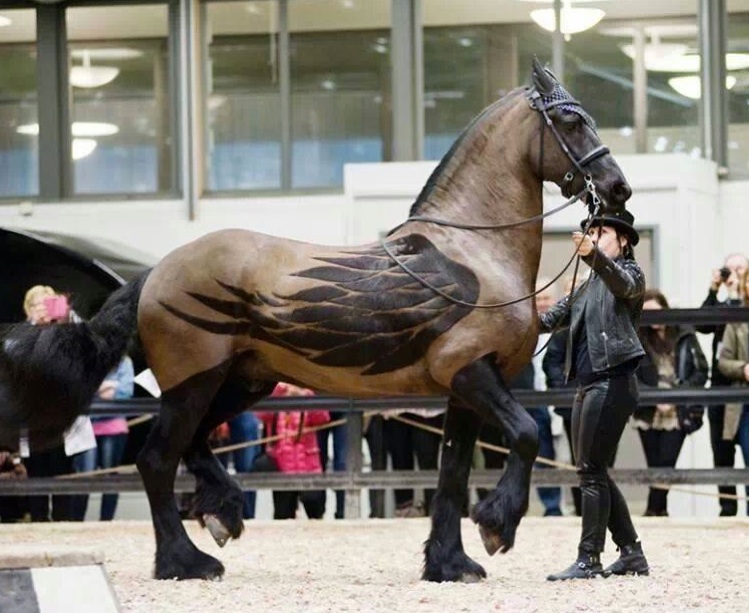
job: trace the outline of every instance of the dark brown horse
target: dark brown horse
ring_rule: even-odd
[[[502,428],[512,450],[498,487],[471,512],[490,554],[512,548],[516,529],[528,506],[530,474],[537,449],[537,426],[511,394],[506,384],[528,363],[537,341],[537,318],[533,300],[514,300],[533,293],[542,245],[542,181],[556,181],[567,197],[588,188],[587,198],[608,210],[623,207],[631,192],[621,171],[597,136],[593,121],[547,70],[535,62],[531,87],[516,89],[483,111],[466,129],[436,169],[413,206],[409,220],[391,232],[384,242],[355,247],[320,246],[239,230],[216,231],[168,254],[146,277],[119,290],[88,324],[16,330],[4,343],[0,387],[4,423],[25,423],[38,438],[58,434],[74,415],[84,411],[100,381],[117,362],[136,327],[149,364],[163,391],[161,413],[137,462],[150,503],[157,545],[155,572],[156,578],[215,578],[224,574],[223,564],[194,547],[180,522],[173,494],[175,472],[181,458],[197,479],[196,513],[205,520],[218,542],[241,536],[242,493],[210,451],[206,439],[212,429],[270,393],[277,381],[289,381],[334,395],[449,395],[439,484],[432,508],[432,529],[425,548],[424,579],[435,581],[476,580],[486,571],[463,552],[460,530],[473,447],[483,421]],[[479,227],[512,225],[504,230],[455,228],[453,222]],[[510,302],[502,308],[475,307]]]

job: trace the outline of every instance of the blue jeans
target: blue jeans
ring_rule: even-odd
[[[555,460],[555,454],[551,429],[551,417],[547,408],[529,408],[527,410],[538,426],[539,441],[539,452],[537,456],[548,459]],[[560,506],[561,504],[561,487],[538,487],[537,492],[539,497],[545,509],[544,516],[557,516],[562,515]],[[551,467],[545,464],[536,463],[533,467],[538,468],[546,469]]]
[[[749,467],[749,405],[744,405],[735,440],[736,444],[741,448],[745,466]],[[746,485],[746,492],[748,498],[749,496],[749,485]],[[749,502],[747,502],[747,515],[749,515]]]
[[[334,471],[346,471],[346,425],[343,424],[330,429],[324,429],[317,432],[318,444],[321,454],[321,460],[323,471],[327,470],[328,462],[328,436],[332,433],[333,443],[333,461],[332,463]],[[335,519],[343,519],[344,515],[345,493],[342,489],[335,492],[336,498],[336,504]],[[331,422],[346,417],[346,414],[342,412],[330,412]]]
[[[245,411],[228,422],[230,433],[230,445],[257,440],[259,433],[259,420],[253,413]],[[246,473],[251,471],[254,460],[258,453],[258,447],[254,446],[236,450],[230,453],[233,458],[234,466],[237,473]],[[243,519],[250,519],[255,518],[256,494],[254,490],[244,491],[243,506]],[[229,453],[219,455],[219,459],[226,468],[229,458]]]
[[[90,472],[96,469],[96,458],[97,450],[94,448],[75,454],[71,457],[74,473],[79,473]],[[89,498],[89,494],[77,494],[71,496],[71,521],[84,521],[87,509]]]
[[[113,435],[97,436],[98,458],[98,464],[100,468],[113,468],[120,465],[122,460],[126,445],[128,435],[125,433]],[[118,501],[118,493],[108,493],[102,495],[100,514],[100,521],[111,521],[114,517]]]

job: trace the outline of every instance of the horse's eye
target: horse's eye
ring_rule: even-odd
[[[573,130],[579,128],[582,124],[582,119],[577,113],[569,112],[561,113],[559,117],[559,122],[562,127],[568,130]]]

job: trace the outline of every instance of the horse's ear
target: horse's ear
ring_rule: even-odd
[[[553,91],[557,82],[556,78],[541,64],[538,58],[534,57],[532,63],[532,82],[534,87],[543,95],[550,95]]]

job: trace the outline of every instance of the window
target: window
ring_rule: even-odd
[[[38,126],[38,111],[36,89],[36,56],[35,47],[36,33],[35,10],[0,10],[0,108],[0,197],[33,197],[39,194],[39,172],[38,143],[34,133],[34,126]]]
[[[170,103],[168,25],[168,6],[164,3],[144,5],[70,8],[66,10],[71,101],[72,160],[74,169],[73,188],[74,195],[93,194],[146,194],[172,191],[173,187],[172,111]]]
[[[207,187],[209,191],[328,189],[342,186],[344,163],[379,161],[389,158],[389,114],[388,95],[390,79],[389,46],[390,0],[310,0],[279,3],[275,0],[257,0],[250,2],[211,2],[206,5],[207,43]]]
[[[276,190],[281,188],[281,122],[280,77],[278,49],[278,3],[274,0],[242,3],[232,2],[215,2],[207,5],[208,69],[206,110],[207,116],[206,162],[207,166],[207,190],[212,191],[245,190]]]
[[[293,188],[318,188],[340,186],[343,182],[343,165],[348,162],[376,162],[389,159],[389,113],[386,94],[390,88],[390,59],[389,52],[390,0],[351,0],[347,2],[333,2],[329,0],[308,0],[289,3],[291,91],[292,108],[291,129],[292,146],[291,181]]]
[[[731,173],[736,176],[746,177],[749,173],[749,43],[749,13],[731,14],[728,28],[727,53],[732,54],[727,61],[728,68],[727,75],[728,97],[728,162]]]

